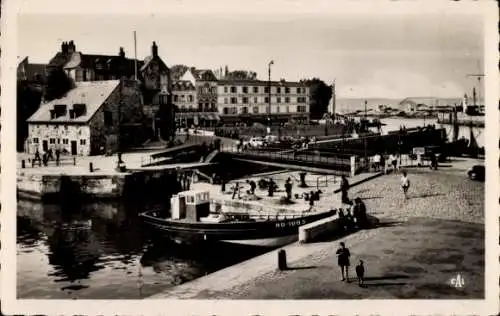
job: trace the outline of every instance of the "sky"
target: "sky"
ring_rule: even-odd
[[[102,10],[99,15],[77,8],[72,12],[65,6],[67,11],[47,10],[47,6],[36,6],[34,0],[23,0],[18,18],[18,56],[28,56],[31,62],[46,63],[59,49],[62,41],[74,41],[79,52],[101,54],[117,54],[122,45],[128,57],[134,57],[133,31],[137,31],[137,55],[141,59],[150,54],[152,40],[157,42],[160,55],[167,65],[184,64],[201,68],[217,69],[226,65],[231,69],[241,69],[257,71],[259,79],[267,80],[267,68],[270,60],[274,60],[272,79],[299,80],[303,78],[318,77],[330,85],[335,79],[338,97],[355,98],[398,98],[422,96],[443,97],[459,97],[471,90],[476,81],[465,75],[483,72],[484,58],[483,16],[472,10],[428,10],[424,11],[406,10],[392,11],[367,9],[342,12],[339,7],[329,6],[319,0],[309,0],[307,9],[299,9],[306,1],[292,0],[277,0],[274,6],[263,6],[262,1],[255,1],[253,6],[228,5],[222,7],[202,5],[195,1],[173,1],[174,7],[157,7],[153,10],[138,9],[132,14],[128,11],[118,12]],[[225,5],[218,0],[210,3]]]

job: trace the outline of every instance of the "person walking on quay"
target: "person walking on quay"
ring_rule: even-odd
[[[373,167],[376,172],[378,172],[380,169],[381,157],[382,156],[378,153],[374,155],[373,160]]]
[[[342,277],[341,281],[347,281],[349,284],[349,277],[348,272],[350,264],[349,257],[350,259],[350,253],[348,248],[346,248],[345,244],[346,243],[342,242],[340,243],[340,247],[336,252],[336,253],[338,260],[338,265],[340,266]]]
[[[291,201],[292,197],[292,184],[290,176],[286,181],[284,185],[285,187],[285,191],[287,196],[287,200],[290,201]]]
[[[255,193],[256,185],[255,181],[251,180],[248,180],[247,178],[247,183],[248,183],[250,187],[249,194],[254,195]]]
[[[55,152],[56,160],[56,165],[59,166],[60,160],[60,150],[58,149],[57,148]]]
[[[356,273],[358,280],[358,284],[361,288],[364,284],[364,279],[365,271],[364,264],[363,260],[360,260],[358,265],[356,266],[355,271],[356,269]]]
[[[401,178],[401,186],[406,200],[407,198],[408,200],[407,192],[410,186],[410,180],[408,178],[406,170],[405,172],[404,170],[403,175]]]
[[[349,202],[350,202],[348,197],[349,183],[345,175],[342,175],[341,180],[340,188],[341,192],[341,202],[344,204],[349,204]]]
[[[395,174],[397,170],[397,156],[393,154],[391,154],[389,158],[390,162],[392,165],[392,169]]]
[[[233,192],[232,199],[235,199],[236,195],[238,195],[238,199],[240,199],[240,193],[239,182],[236,182],[234,186],[233,187]]]

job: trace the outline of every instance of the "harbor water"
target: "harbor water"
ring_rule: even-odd
[[[407,128],[414,128],[420,126],[425,126],[431,124],[435,124],[439,128],[444,128],[447,134],[448,140],[452,140],[453,127],[449,124],[439,124],[436,118],[425,118],[427,119],[419,118],[406,118],[393,117],[389,118],[384,118],[380,120],[384,125],[380,128],[382,133],[386,133],[390,131],[399,130],[401,126],[405,126]],[[472,131],[479,147],[485,147],[485,135],[483,127],[473,127]],[[458,138],[464,137],[465,139],[470,140],[471,127],[465,126],[459,126],[458,134]]]
[[[200,247],[181,245],[159,238],[142,226],[137,215],[139,211],[152,207],[161,207],[161,205],[132,205],[101,203],[67,206],[42,204],[35,202],[20,200],[18,204],[17,225],[17,297],[21,299],[140,299],[160,292],[170,287],[195,279],[204,275],[261,254],[265,250],[227,244],[213,244]]]

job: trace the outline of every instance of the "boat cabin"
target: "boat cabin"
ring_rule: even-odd
[[[171,213],[172,219],[182,220],[183,219],[190,221],[200,221],[200,217],[207,217],[210,212],[210,196],[208,191],[191,190],[189,191],[182,191],[177,194],[172,196],[171,201]]]

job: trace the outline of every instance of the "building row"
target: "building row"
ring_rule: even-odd
[[[263,122],[309,121],[309,87],[302,82],[247,80],[228,80],[215,75],[213,70],[186,67],[173,76],[170,69],[158,54],[158,45],[153,41],[150,55],[143,60],[127,58],[122,47],[116,56],[88,54],[78,51],[74,42],[62,42],[60,49],[47,65],[30,64],[27,58],[20,62],[18,68],[18,79],[36,85],[49,86],[53,72],[62,71],[73,83],[73,87],[63,95],[51,100],[43,100],[39,107],[27,120],[27,138],[25,144],[25,151],[32,153],[56,148],[73,155],[90,155],[116,151],[121,147],[133,145],[154,136],[166,139],[173,135],[178,126],[214,126],[225,124]]]

